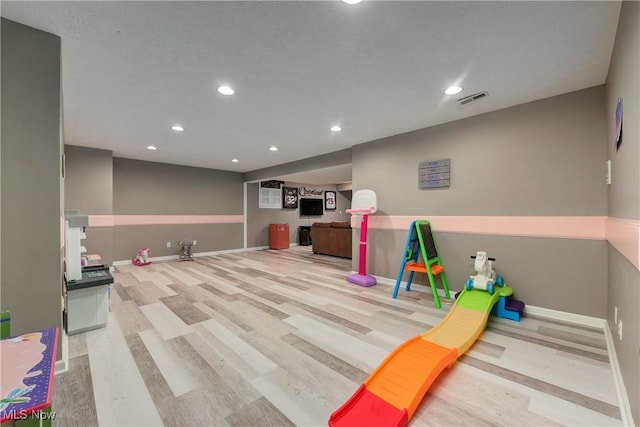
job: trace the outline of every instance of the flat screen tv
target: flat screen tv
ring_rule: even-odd
[[[323,216],[323,199],[317,198],[300,198],[300,216]]]

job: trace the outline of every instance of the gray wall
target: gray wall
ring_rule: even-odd
[[[637,426],[640,419],[640,354],[639,338],[640,322],[639,306],[640,302],[640,272],[623,256],[613,246],[609,246],[609,252],[608,256],[609,268],[608,281],[609,285],[608,294],[608,313],[607,318],[612,335],[618,361],[631,407],[633,417]],[[618,317],[623,323],[623,340],[618,339],[618,327],[614,322],[614,306],[618,306]]]
[[[386,215],[607,215],[606,187],[603,176],[607,150],[602,142],[607,136],[604,105],[604,88],[601,86],[518,106],[355,146],[353,150],[353,191],[364,188],[374,189],[378,196],[378,209]],[[446,189],[419,190],[418,185],[418,167],[420,162],[435,158],[452,158],[451,187]]]
[[[2,117],[1,140],[1,230],[1,309],[12,311],[12,333],[18,334],[62,325],[62,249],[61,245],[62,187],[61,167],[62,147],[60,128],[60,38],[50,34],[2,18],[1,23],[1,95]],[[58,359],[62,354],[59,346]]]
[[[608,206],[610,217],[640,220],[640,128],[638,124],[640,113],[640,3],[625,1],[622,6],[617,36],[607,81],[606,108],[606,116],[608,120],[608,131],[606,137],[606,144],[612,164],[612,183],[609,187]],[[607,319],[614,338],[615,347],[631,406],[632,413],[636,423],[640,423],[640,317],[638,313],[640,302],[640,273],[635,266],[612,246],[609,246],[608,305]],[[615,128],[614,113],[618,97],[623,97],[624,110],[623,117],[623,141],[618,152],[614,147],[614,134]],[[614,307],[618,307],[618,315],[623,323],[623,340],[619,339],[617,335],[618,326],[614,324]]]
[[[351,206],[351,191],[337,191],[335,185],[317,186],[304,184],[285,182],[285,186],[291,187],[328,190],[336,190],[336,211],[324,211],[323,216],[313,217],[301,217],[299,209],[271,209],[259,208],[259,183],[247,183],[247,248],[269,246],[269,224],[289,223],[290,243],[299,243],[298,226],[311,226],[315,222],[350,221],[350,215],[345,210]],[[303,196],[313,198],[323,198],[323,196]]]
[[[78,209],[81,213],[89,215],[113,215],[113,159],[111,150],[105,150],[65,145],[65,209]],[[105,264],[110,265],[113,261],[113,227],[89,227],[86,232],[87,237],[83,242],[88,254],[100,254]]]
[[[606,287],[607,275],[606,242],[601,241],[482,235],[455,233],[445,233],[434,231],[439,253],[445,266],[450,290],[461,291],[469,275],[475,274],[470,256],[481,250],[487,251],[489,255],[496,258],[494,267],[498,274],[504,277],[508,285],[513,287],[516,298],[534,306],[604,318],[606,310]],[[368,243],[368,269],[378,276],[378,271],[389,272],[380,276],[396,279],[404,251],[408,231],[382,230],[369,230]],[[428,283],[425,277],[416,275],[413,282]],[[592,296],[586,292],[598,292],[599,297]],[[572,308],[568,309],[567,304],[574,300]],[[587,282],[588,291],[583,286],[583,282]],[[402,283],[406,285],[406,273]],[[356,250],[355,239],[352,250]]]
[[[606,85],[606,116],[608,120],[608,130],[606,136],[606,145],[608,152],[608,157],[612,163],[612,185],[608,187],[609,216],[620,218],[640,219],[640,170],[638,166],[640,159],[640,125],[638,124],[640,87],[640,32],[638,28],[640,24],[639,2],[624,1],[621,10],[619,26]],[[624,111],[623,142],[618,152],[615,148],[614,139],[615,127],[614,114],[618,97],[623,97]]]
[[[243,215],[242,175],[237,173],[119,158],[113,158],[111,151],[73,146],[65,146],[67,178],[65,183],[67,208],[78,208],[84,213],[94,215]],[[186,238],[195,239],[199,242],[194,252],[204,252],[243,248],[243,224],[229,224],[125,225],[113,227],[89,227],[85,244],[89,253],[100,253],[105,263],[132,258],[140,247],[149,247],[153,257],[179,254],[178,241]],[[298,209],[258,209],[258,183],[248,184],[247,212],[248,247],[268,246],[268,224],[273,223],[290,223],[291,243],[298,243],[298,225],[310,225],[316,221],[349,221],[351,216],[344,211],[350,207],[351,191],[337,191],[337,208],[335,212],[326,212],[322,217],[312,218],[300,217]],[[305,184],[285,183],[289,186],[336,190],[335,184],[321,187]],[[321,156],[320,160],[311,163],[326,166],[326,160],[332,156]],[[344,159],[345,151],[335,158]],[[172,242],[172,248],[166,248],[166,242]]]
[[[113,215],[243,215],[243,182],[241,173],[223,171],[119,158],[113,158]],[[114,249],[113,256],[115,260],[124,260],[132,258],[140,247],[147,247],[151,249],[151,256],[155,257],[179,254],[178,241],[184,239],[197,239],[197,246],[193,252],[203,252],[243,248],[243,223],[217,224],[186,224],[178,225],[115,225],[114,230]],[[166,242],[171,242],[172,248],[166,248]]]
[[[178,241],[185,239],[197,240],[197,246],[193,248],[193,253],[239,249],[243,248],[243,223],[237,224],[183,224],[161,225],[131,225],[115,226],[114,231],[114,260],[127,260],[133,258],[139,249],[144,247],[150,248],[152,257],[172,256],[179,254]],[[171,248],[166,248],[166,242],[171,242]]]
[[[243,203],[242,192],[242,173],[232,172],[119,158],[115,157],[113,161],[114,214],[170,214],[213,215],[241,215]]]
[[[339,151],[284,164],[249,172],[244,174],[244,181],[249,182],[264,179],[269,179],[273,177],[312,170],[319,169],[351,163],[352,149],[345,149]]]
[[[409,216],[427,219],[431,216],[502,216],[581,216],[588,215],[605,216],[607,212],[606,189],[603,172],[606,156],[606,122],[604,106],[604,88],[601,86],[506,109],[353,147],[353,191],[364,188],[376,190],[379,214]],[[443,261],[449,272],[450,288],[460,290],[467,275],[474,272],[468,257],[480,249],[497,258],[496,269],[514,288],[517,297],[531,305],[602,318],[606,317],[606,298],[607,246],[605,241],[442,233],[435,230]],[[373,229],[370,233],[369,270],[372,274],[392,278],[397,276],[408,230],[381,231]],[[418,162],[435,158],[450,158],[452,163],[451,187],[447,189],[418,190]],[[353,268],[358,267],[354,258]]]

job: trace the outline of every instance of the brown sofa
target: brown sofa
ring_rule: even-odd
[[[337,222],[323,223],[315,222],[311,228],[312,248],[314,253],[330,255],[348,258],[352,258],[352,230],[349,222]]]

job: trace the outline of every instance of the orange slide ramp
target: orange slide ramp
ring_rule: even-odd
[[[398,347],[384,360],[346,403],[332,414],[328,425],[337,427],[352,426],[405,426],[409,422],[430,386],[445,368],[450,366],[474,343],[485,328],[491,309],[500,297],[498,292],[491,295],[481,290],[464,290],[447,316],[435,327],[421,335],[409,339]]]

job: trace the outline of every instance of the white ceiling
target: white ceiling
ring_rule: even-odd
[[[185,2],[30,2],[2,1],[1,16],[61,36],[65,143],[112,150],[114,156],[235,171],[246,172],[340,150],[360,143],[605,83],[620,10],[620,2],[551,1],[547,2],[502,2],[367,1],[351,6],[339,1]],[[463,107],[455,99],[485,90],[491,96]],[[220,83],[234,86],[237,95],[225,97],[215,91]],[[444,89],[454,83],[462,85],[465,91],[454,97],[443,95]],[[176,122],[187,129],[180,134],[169,129]],[[333,133],[328,129],[336,123],[344,127],[342,133]],[[144,148],[152,143],[159,148],[155,153]],[[269,145],[278,145],[279,152],[269,152]]]

